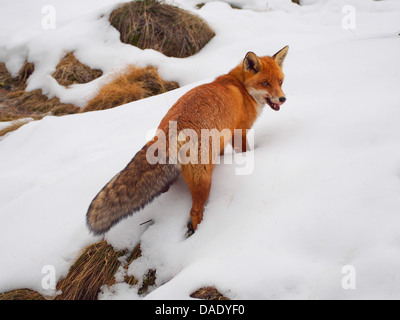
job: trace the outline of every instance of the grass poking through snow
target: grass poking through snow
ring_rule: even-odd
[[[141,1],[134,1],[122,4],[110,14],[109,22],[120,32],[120,38],[122,42],[136,46],[142,49],[150,48],[161,52],[167,56],[179,57],[179,58],[191,56],[199,51],[214,37],[215,33],[202,18],[182,9],[172,5],[166,4],[157,0],[145,0]]]

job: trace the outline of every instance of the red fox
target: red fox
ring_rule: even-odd
[[[225,146],[229,141],[242,152],[247,151],[246,129],[250,129],[266,103],[277,112],[286,99],[281,87],[284,79],[282,65],[290,47],[286,46],[272,56],[258,57],[254,52],[248,52],[242,62],[227,74],[220,76],[210,83],[201,85],[191,90],[184,95],[174,104],[161,121],[157,131],[165,132],[168,138],[164,142],[168,145],[164,150],[167,161],[153,163],[148,162],[148,152],[159,140],[158,135],[150,141],[139,151],[125,168],[119,173],[99,192],[90,205],[87,214],[87,223],[90,230],[97,235],[103,234],[122,219],[139,210],[152,201],[155,197],[168,190],[180,173],[189,187],[192,197],[192,206],[190,213],[193,230],[197,229],[198,224],[202,221],[204,206],[209,196],[213,171],[215,163],[211,161],[200,161],[185,163],[178,161],[172,161],[170,130],[170,122],[175,121],[177,132],[189,129],[200,135],[202,129],[216,129],[220,131],[227,129],[232,133],[230,137],[223,137],[219,152],[223,152]],[[210,148],[209,141],[198,140],[196,144],[199,159],[204,150]],[[183,149],[183,144],[175,141],[175,150]],[[241,136],[237,135],[235,129],[241,129]]]

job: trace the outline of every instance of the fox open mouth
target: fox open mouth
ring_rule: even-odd
[[[267,96],[266,101],[267,103],[273,110],[278,111],[280,110],[280,104],[273,103]]]

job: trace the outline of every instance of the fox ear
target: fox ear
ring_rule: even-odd
[[[254,73],[255,74],[259,72],[261,68],[261,62],[255,53],[251,52],[248,52],[245,57],[244,59],[243,66],[245,71]]]
[[[272,56],[272,57],[278,65],[281,69],[283,65],[283,61],[284,61],[286,57],[288,52],[289,46],[286,46],[283,48]]]

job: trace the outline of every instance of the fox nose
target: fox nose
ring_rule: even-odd
[[[286,101],[286,98],[284,97],[280,97],[279,100],[282,104],[283,103]]]

